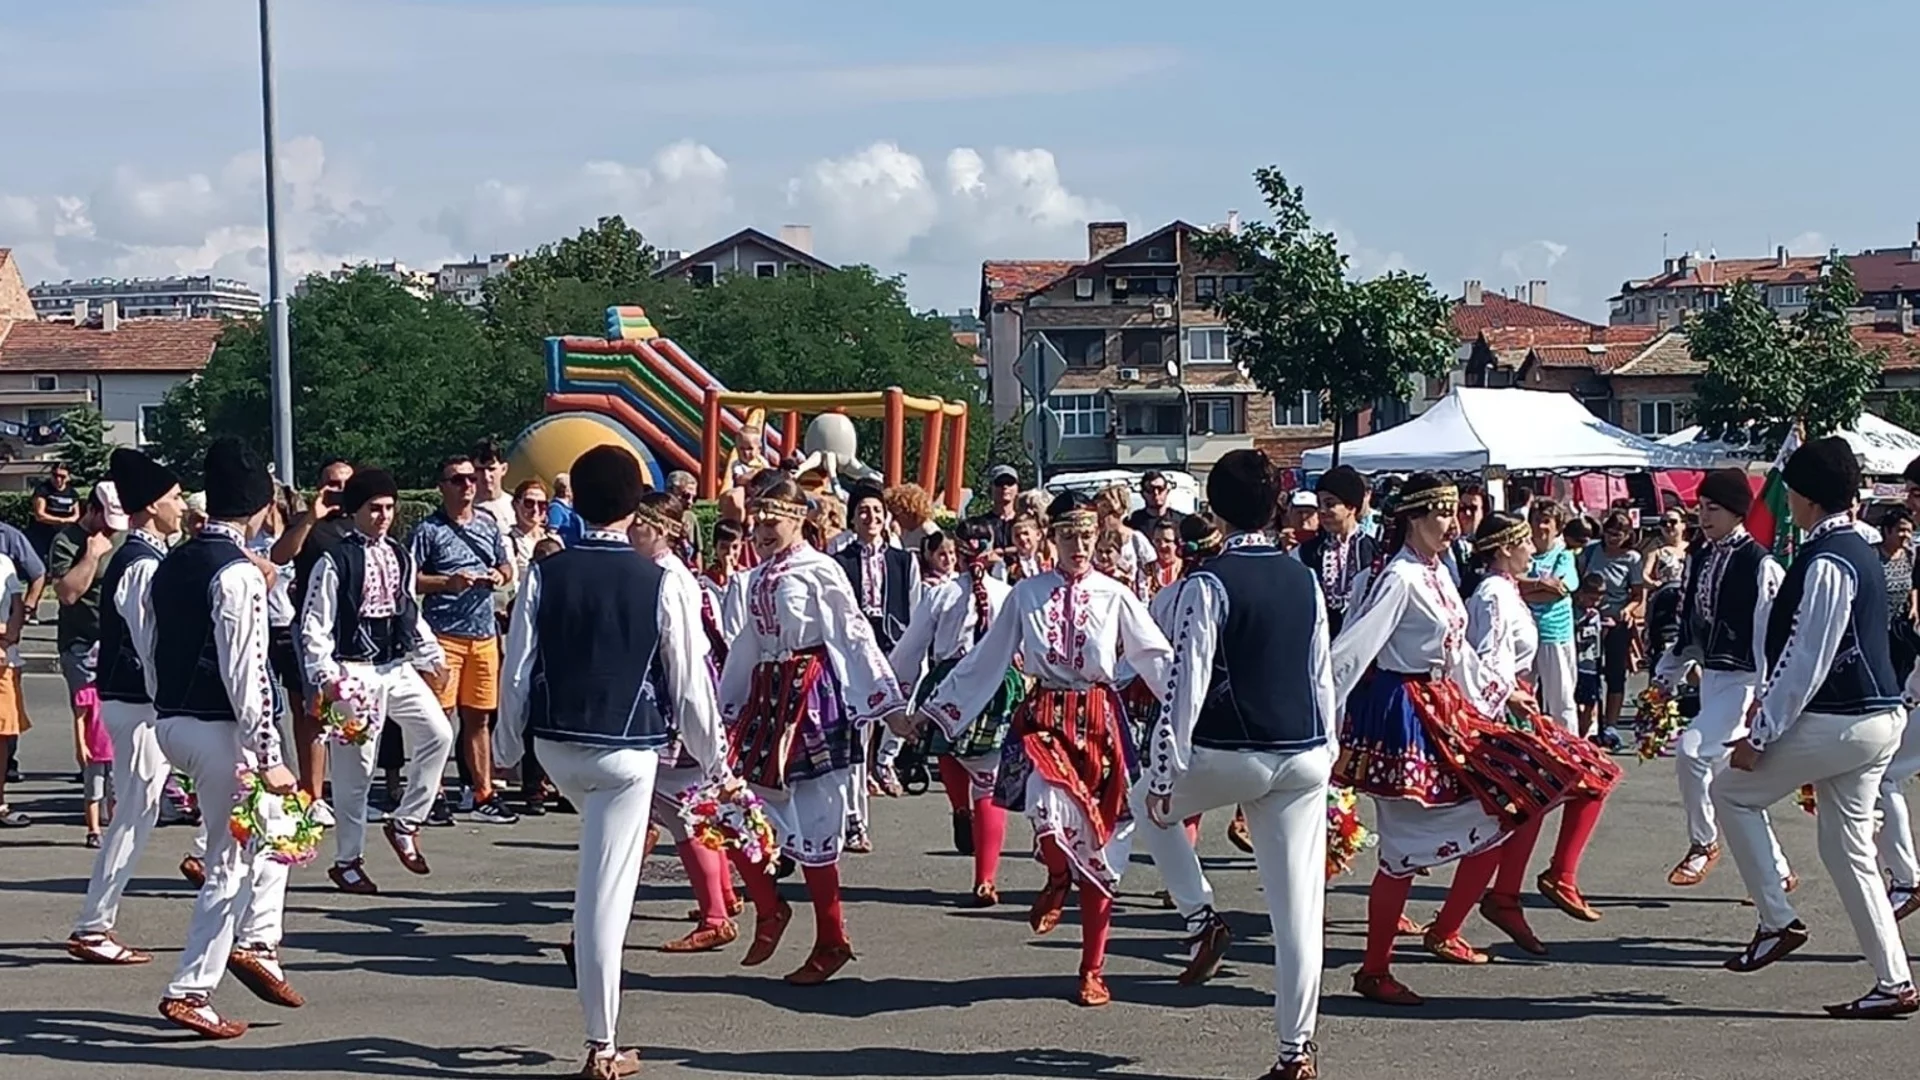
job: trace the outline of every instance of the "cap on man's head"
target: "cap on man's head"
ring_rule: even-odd
[[[1294,491],[1289,501],[1290,506],[1296,508],[1304,508],[1317,510],[1319,506],[1317,495],[1313,492],[1303,489]]]
[[[1016,484],[1020,483],[1018,470],[1008,465],[996,465],[989,470],[988,479],[990,485],[1009,484]]]
[[[123,531],[129,528],[129,519],[123,508],[115,484],[109,480],[104,480],[95,484],[91,496],[94,506],[101,511],[106,528],[115,531]]]

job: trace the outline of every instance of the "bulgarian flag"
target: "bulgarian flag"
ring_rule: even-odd
[[[1796,534],[1788,507],[1787,488],[1784,479],[1784,466],[1790,456],[1801,444],[1799,425],[1795,425],[1788,433],[1766,476],[1758,499],[1752,506],[1745,520],[1746,529],[1757,541],[1766,546],[1783,562],[1791,557]]]

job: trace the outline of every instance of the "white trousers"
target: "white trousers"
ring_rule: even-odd
[[[1892,885],[1909,890],[1920,884],[1920,860],[1916,856],[1909,806],[1901,787],[1920,772],[1920,723],[1915,723],[1910,717],[1899,746],[1880,784],[1879,803],[1882,814],[1878,843],[1880,861],[1889,872]]]
[[[622,959],[640,873],[659,757],[654,750],[596,748],[540,738],[536,747],[540,761],[557,789],[577,808],[581,825],[574,919],[577,988],[584,1014],[587,1040],[602,1046],[615,1046],[621,991]]]
[[[425,822],[440,788],[442,775],[452,747],[453,730],[434,693],[411,665],[402,661],[378,666],[355,663],[343,664],[345,671],[363,683],[371,693],[383,699],[382,724],[398,725],[407,756],[403,797],[390,818],[401,828],[416,830]],[[358,746],[332,746],[328,755],[333,783],[337,864],[345,865],[363,857],[370,790],[379,752],[380,732],[377,728],[365,744]]]
[[[264,856],[258,858],[220,825],[237,798],[237,771],[242,765],[255,766],[252,753],[244,747],[238,724],[168,716],[157,721],[155,731],[160,752],[194,782],[203,815],[217,825],[207,831],[206,882],[197,895],[179,968],[167,990],[167,997],[211,995],[221,981],[234,945],[277,948],[281,940],[288,867]]]
[[[882,732],[876,756],[877,765],[883,769],[891,769],[897,760],[905,744],[905,739],[889,729]]]
[[[1866,958],[1883,989],[1911,981],[1909,965],[1875,861],[1872,815],[1883,779],[1906,726],[1905,710],[1894,709],[1867,716],[1842,716],[1805,712],[1763,755],[1753,771],[1730,770],[1715,783],[1714,798],[1726,836],[1750,896],[1754,899],[1762,929],[1779,930],[1798,918],[1773,862],[1765,810],[1809,782],[1814,785],[1818,802],[1817,831],[1820,856],[1835,885]]]
[[[1136,826],[1136,836],[1143,840],[1176,909],[1183,918],[1190,919],[1214,904],[1214,892],[1184,825],[1185,817],[1176,818],[1172,827],[1162,827],[1154,823],[1148,811],[1149,790],[1146,782],[1136,782],[1129,790],[1129,804]],[[1195,747],[1196,762],[1199,754],[1215,752]],[[1178,799],[1186,787],[1183,776],[1182,789],[1175,792]]]
[[[104,833],[74,933],[106,933],[115,927],[121,899],[156,823],[171,765],[161,750],[155,732],[155,716],[152,705],[102,701],[101,718],[111,740],[115,765],[112,777],[115,812]]]
[[[1152,853],[1174,898],[1211,895],[1180,822],[1197,814],[1239,805],[1244,811],[1269,912],[1274,943],[1275,1034],[1283,1057],[1301,1052],[1315,1032],[1323,967],[1327,796],[1334,751],[1331,745],[1295,754],[1224,751],[1195,747],[1189,768],[1176,785],[1170,806],[1175,827],[1158,831],[1175,834],[1187,857],[1160,863],[1158,849]],[[1142,829],[1152,825],[1142,814]]]
[[[672,768],[660,767],[656,771],[650,821],[667,833],[676,846],[690,838],[690,833],[679,812],[681,808],[680,794],[689,788],[699,786],[705,782],[705,772],[699,768]]]
[[[1533,666],[1542,713],[1555,719],[1566,729],[1577,734],[1579,730],[1578,707],[1576,701],[1577,670],[1575,645],[1571,641],[1558,643],[1540,643],[1535,654]]]

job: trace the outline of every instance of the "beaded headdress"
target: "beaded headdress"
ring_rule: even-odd
[[[1507,546],[1526,542],[1531,539],[1531,528],[1524,522],[1517,521],[1512,524],[1486,536],[1475,538],[1473,545],[1475,552],[1485,554]]]

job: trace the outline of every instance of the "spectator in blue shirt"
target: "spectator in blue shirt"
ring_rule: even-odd
[[[548,524],[567,546],[574,546],[579,540],[583,532],[583,523],[573,506],[570,476],[562,471],[554,476],[552,497],[548,509]]]
[[[1549,499],[1534,499],[1527,510],[1536,552],[1526,577],[1516,582],[1522,598],[1528,602],[1536,620],[1539,642],[1534,663],[1537,691],[1543,714],[1558,720],[1570,731],[1578,732],[1580,724],[1575,696],[1577,668],[1574,641],[1574,616],[1572,594],[1578,590],[1580,579],[1575,559],[1560,537],[1561,507]]]

